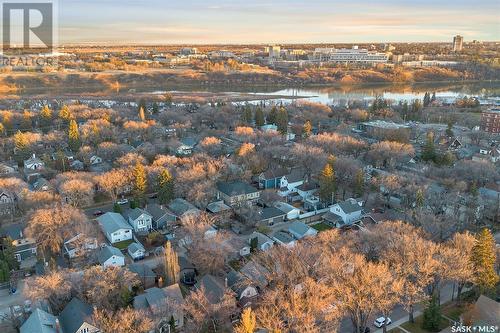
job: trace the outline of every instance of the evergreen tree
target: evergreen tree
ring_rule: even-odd
[[[446,135],[449,137],[453,137],[454,135],[453,128],[453,124],[452,122],[448,122],[448,123],[446,131]]]
[[[312,125],[310,121],[308,120],[304,123],[303,128],[303,137],[307,138],[311,136],[312,132]]]
[[[122,209],[120,205],[119,204],[115,202],[113,206],[113,212],[121,214],[122,213]]]
[[[134,194],[136,199],[141,200],[143,199],[147,186],[147,178],[145,170],[143,165],[139,162],[137,162],[133,170],[134,187]]]
[[[9,237],[7,237],[2,240],[2,247],[3,249],[1,253],[0,251],[0,260],[4,261],[7,263],[9,270],[15,270],[19,269],[19,263],[16,258],[15,253],[15,248],[13,244],[13,240]]]
[[[173,178],[168,169],[163,169],[158,176],[157,184],[158,198],[159,202],[163,204],[169,203],[174,197],[174,182]]]
[[[276,107],[277,106],[273,106],[267,118],[267,123],[272,124],[276,124],[278,111]]]
[[[0,260],[0,283],[7,282],[10,280],[10,270],[8,265],[6,261]]]
[[[158,114],[159,112],[159,108],[158,103],[154,102],[152,106],[152,113],[154,114]]]
[[[321,201],[326,202],[333,203],[333,198],[336,191],[336,179],[334,170],[331,164],[327,163],[321,173],[320,178],[320,185],[319,194]]]
[[[80,139],[79,133],[78,126],[75,120],[73,119],[72,119],[69,124],[68,133],[68,141],[70,149],[74,152],[77,152],[79,149],[81,144]]]
[[[30,151],[28,151],[29,147],[29,142],[27,136],[25,135],[20,131],[18,131],[14,136],[14,142],[15,148],[22,156]]]
[[[257,127],[260,127],[264,125],[265,124],[265,120],[263,111],[261,107],[257,107],[256,111],[255,112],[255,123]]]
[[[235,333],[254,333],[256,328],[256,316],[253,312],[251,308],[252,307],[248,307],[243,310],[241,317],[241,320],[238,326],[235,327]]]
[[[419,188],[416,192],[416,196],[415,203],[417,208],[420,208],[424,206],[425,200],[424,194],[421,188]]]
[[[168,240],[165,245],[164,270],[165,268],[165,281],[167,286],[174,284],[179,282],[180,268],[177,254]]]
[[[247,105],[244,107],[243,116],[243,121],[247,124],[251,124],[253,119],[252,111],[249,105]]]
[[[436,99],[436,94],[434,91],[431,98],[431,102],[434,102]]]
[[[364,182],[365,184],[364,177],[364,173],[362,169],[359,169],[355,176],[355,194],[359,197],[361,197],[363,195],[364,191]]]
[[[496,256],[496,246],[494,237],[489,229],[484,228],[483,230],[476,235],[476,240],[472,250],[472,261],[474,269],[474,277],[475,283],[479,288],[480,292],[482,292],[493,289],[498,282],[499,278],[495,270]]]
[[[422,328],[434,332],[440,332],[441,314],[441,310],[438,301],[437,297],[434,295],[430,301],[427,307],[424,311],[422,324]]]
[[[176,324],[175,320],[173,316],[171,316],[169,322],[169,326],[170,328],[169,333],[175,333],[176,331]]]
[[[423,99],[423,106],[426,107],[430,104],[431,100],[430,93],[428,92],[426,92]]]
[[[276,119],[276,124],[278,128],[278,131],[283,135],[287,134],[288,130],[288,115],[287,111],[284,107],[280,107]]]
[[[422,159],[425,161],[435,161],[436,159],[436,155],[434,143],[434,134],[430,131],[427,135],[427,138],[426,143],[424,146],[422,150]]]

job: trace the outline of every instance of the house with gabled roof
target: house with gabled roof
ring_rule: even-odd
[[[345,226],[350,225],[359,220],[363,216],[363,211],[361,203],[351,197],[345,201],[337,203],[330,207],[330,211],[323,215],[323,219],[329,224],[338,228]]]
[[[219,182],[216,184],[217,190],[217,199],[222,200],[228,205],[232,207],[237,207],[244,203],[255,203],[259,199],[260,195],[259,190],[248,184],[244,182],[240,181],[233,181],[231,182]]]
[[[96,327],[92,318],[94,308],[89,304],[84,302],[75,296],[64,308],[59,316],[59,320],[63,333],[97,333],[101,331]]]
[[[112,246],[106,246],[100,250],[98,254],[98,260],[99,262],[103,267],[114,266],[120,267],[125,265],[125,257],[121,251],[117,248]]]
[[[168,207],[154,203],[152,204],[147,204],[144,210],[152,216],[153,227],[157,229],[163,229],[172,224],[176,222],[177,218],[175,214],[166,208]]]
[[[152,217],[147,211],[140,208],[134,208],[126,211],[126,215],[128,219],[128,223],[133,227],[135,233],[149,233],[152,228]]]
[[[304,223],[299,221],[294,221],[293,223],[292,221],[288,227],[288,230],[295,238],[299,240],[305,237],[312,237],[317,235],[318,231],[315,229],[308,226]]]
[[[108,240],[113,244],[121,241],[128,240],[132,239],[132,228],[125,220],[121,214],[112,212],[109,212],[97,218],[97,220],[103,232]]]
[[[33,332],[42,333],[60,333],[61,330],[60,327],[59,319],[55,316],[49,313],[38,308],[36,308],[22,325],[20,328],[20,333],[35,333]]]

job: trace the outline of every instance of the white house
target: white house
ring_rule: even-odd
[[[24,161],[24,167],[25,169],[34,170],[42,169],[45,165],[43,161],[35,156],[35,154],[33,154],[32,157]]]
[[[305,223],[297,221],[293,221],[289,226],[288,229],[289,233],[293,235],[295,238],[299,240],[305,237],[311,237],[317,235],[317,230],[306,225]]]
[[[132,228],[125,220],[121,214],[116,213],[112,212],[109,212],[97,218],[100,226],[107,239],[113,244],[121,241],[128,240],[132,239]]]
[[[117,248],[112,246],[105,246],[105,247],[101,249],[98,255],[98,260],[100,264],[104,267],[115,266],[120,267],[125,265],[125,257],[121,251]]]
[[[135,233],[145,233],[149,232],[152,228],[152,216],[146,211],[142,209],[138,208],[134,208],[127,212],[128,222],[133,228]]]
[[[127,247],[127,251],[133,260],[139,260],[144,258],[145,256],[146,251],[142,245],[138,243],[134,242]]]
[[[362,205],[363,204],[352,198],[345,200],[336,204],[330,207],[330,211],[323,216],[326,222],[337,227],[341,227],[352,224],[361,218],[362,214]]]
[[[99,164],[103,162],[101,157],[97,156],[98,155],[94,155],[92,156],[91,156],[89,161],[90,163],[90,165],[95,165]]]
[[[279,201],[274,203],[274,207],[275,207],[281,211],[286,214],[286,218],[287,220],[291,220],[299,218],[300,213],[300,209],[293,206],[287,203]]]
[[[272,238],[276,243],[284,246],[288,248],[293,248],[296,244],[296,239],[289,232],[283,231],[278,231],[276,232],[275,232]]]
[[[261,233],[257,232],[253,232],[249,237],[248,240],[248,244],[251,245],[253,241],[256,246],[256,250],[257,249],[261,251],[266,251],[270,249],[273,246],[274,242],[271,238]]]
[[[98,248],[98,243],[96,238],[90,237],[85,239],[81,239],[83,234],[78,234],[64,242],[64,250],[70,259],[72,259],[84,254],[88,251],[94,250]]]

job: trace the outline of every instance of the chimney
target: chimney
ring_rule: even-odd
[[[55,329],[56,333],[61,333],[60,325],[59,320],[57,317],[55,320]]]
[[[225,289],[226,288],[228,288],[228,282],[227,275],[224,280]]]
[[[35,153],[33,153],[32,156],[33,160],[35,157]]]

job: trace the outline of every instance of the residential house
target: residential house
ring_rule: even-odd
[[[141,280],[142,286],[146,289],[151,288],[156,286],[157,278],[157,276],[155,272],[146,264],[137,263],[133,263],[129,265],[127,265],[127,269],[134,273],[138,275],[140,282]]]
[[[83,162],[77,159],[70,162],[70,169],[73,170],[80,171],[84,170],[85,166]]]
[[[134,242],[130,244],[129,244],[127,248],[127,251],[128,253],[134,261],[143,259],[144,258],[146,254],[146,250],[145,249],[140,243]]]
[[[288,230],[295,238],[299,240],[305,237],[309,237],[316,236],[318,232],[317,230],[306,225],[305,223],[297,221],[295,221],[289,224]]]
[[[272,189],[281,188],[282,178],[288,174],[288,170],[281,168],[272,168],[258,175],[258,181],[260,189]]]
[[[218,182],[216,186],[217,186],[217,199],[222,200],[228,205],[233,207],[237,207],[244,203],[249,203],[253,204],[259,199],[260,195],[260,191],[245,182],[237,181],[231,182]]]
[[[161,289],[156,287],[150,288],[145,290],[145,293],[134,297],[133,305],[135,309],[146,311],[154,318],[155,326],[154,332],[163,333],[170,333],[170,321],[172,317],[174,318],[175,326],[180,329],[184,326],[184,315],[183,308],[184,300],[180,288],[178,284],[175,284]]]
[[[0,162],[0,176],[5,176],[12,175],[18,173],[19,169],[16,161],[7,161],[5,162]]]
[[[46,192],[52,189],[52,187],[49,181],[46,179],[42,177],[40,177],[35,180],[35,181],[31,183],[30,189],[35,192]]]
[[[250,302],[250,299],[256,297],[258,294],[257,288],[252,284],[251,280],[242,274],[233,270],[231,270],[226,277],[228,287],[232,289],[235,293],[237,299],[241,306],[248,306]]]
[[[240,269],[240,273],[249,279],[255,285],[258,292],[259,292],[269,285],[268,277],[270,273],[265,267],[260,264],[256,262],[251,260],[249,261]]]
[[[13,224],[5,225],[2,228],[2,237],[7,237],[11,239],[14,247],[14,253],[17,260],[21,265],[25,261],[31,260],[36,261],[37,247],[35,239],[25,237],[23,231],[23,226],[18,223]]]
[[[187,201],[181,198],[177,198],[173,200],[168,204],[168,209],[175,215],[177,219],[181,219],[181,218],[192,215],[197,216],[202,212],[196,207]]]
[[[319,189],[319,187],[317,183],[313,182],[305,182],[295,188],[298,194],[302,199],[303,200],[305,200],[314,195]]]
[[[144,209],[148,214],[152,216],[152,224],[155,229],[164,229],[168,226],[176,222],[176,217],[174,213],[170,212],[167,208],[161,205],[154,203],[152,204],[148,204]]]
[[[61,333],[59,319],[55,316],[38,308],[36,308],[22,325],[20,328],[20,333],[35,333],[33,332],[42,333]]]
[[[281,181],[278,194],[284,197],[297,192],[297,187],[301,186],[307,180],[306,173],[303,169],[299,168],[293,168],[290,173],[281,178]]]
[[[188,285],[193,285],[195,282],[196,270],[193,264],[184,256],[180,256],[178,257],[180,269],[180,281],[185,284]]]
[[[121,251],[117,248],[112,246],[106,246],[100,250],[98,254],[98,262],[104,267],[115,266],[120,267],[125,265],[125,257]]]
[[[471,308],[463,314],[461,319],[466,318],[471,321],[471,327],[481,327],[492,328],[489,332],[497,332],[500,325],[500,303],[484,295],[481,295]],[[471,331],[480,331],[474,329]]]
[[[289,248],[294,247],[296,243],[296,239],[293,236],[293,235],[288,232],[284,231],[278,231],[273,234],[272,238],[276,243],[284,246]]]
[[[90,165],[97,165],[102,163],[103,162],[102,158],[96,155],[92,155],[89,160]]]
[[[0,216],[3,215],[7,215],[12,214],[15,212],[16,208],[17,197],[14,193],[9,191],[0,189]]]
[[[180,141],[180,145],[176,150],[176,154],[184,156],[191,155],[195,146],[197,145],[197,141],[193,138],[182,138]]]
[[[274,243],[273,239],[272,239],[264,234],[257,232],[253,232],[248,238],[248,244],[252,246],[250,247],[255,247],[255,249],[262,251],[266,251],[270,249],[273,245]]]
[[[208,204],[206,209],[208,212],[221,217],[224,218],[228,218],[231,216],[232,212],[232,208],[224,203],[224,201],[220,200]]]
[[[78,257],[85,254],[89,251],[96,250],[98,247],[98,243],[96,238],[92,237],[87,237],[86,239],[82,239],[83,235],[79,234],[65,241],[63,246],[64,250],[64,254],[65,254],[71,259]]]
[[[326,223],[332,226],[339,228],[345,226],[350,225],[357,221],[361,219],[363,212],[361,204],[356,200],[352,198],[343,201],[336,204],[330,207],[330,211],[326,213],[323,217]]]
[[[132,228],[125,220],[121,214],[112,212],[109,212],[97,218],[100,226],[107,239],[113,244],[118,242],[132,239]]]
[[[286,214],[285,217],[286,220],[291,220],[299,218],[300,213],[300,209],[293,206],[287,203],[278,201],[274,203],[274,207],[275,207],[281,211]]]
[[[258,223],[261,225],[266,225],[271,226],[277,223],[283,222],[285,220],[286,214],[287,213],[285,213],[279,209],[274,207],[266,207],[259,211],[258,218]]]
[[[24,161],[24,169],[29,170],[39,170],[44,168],[45,164],[41,159],[37,158],[35,154],[33,154],[29,159],[25,160]]]
[[[129,209],[126,213],[128,219],[128,223],[133,227],[135,233],[140,233],[144,234],[150,232],[152,228],[152,216],[146,211],[142,209],[138,208]]]
[[[211,304],[219,304],[223,297],[224,297],[226,288],[224,283],[215,277],[209,274],[202,277],[195,285],[196,290],[203,290],[206,298]]]
[[[60,313],[59,318],[60,325],[62,329],[60,332],[65,333],[97,333],[101,331],[96,327],[92,318],[93,314],[93,307],[89,304],[82,301],[78,298],[74,297],[64,308],[62,312]]]

